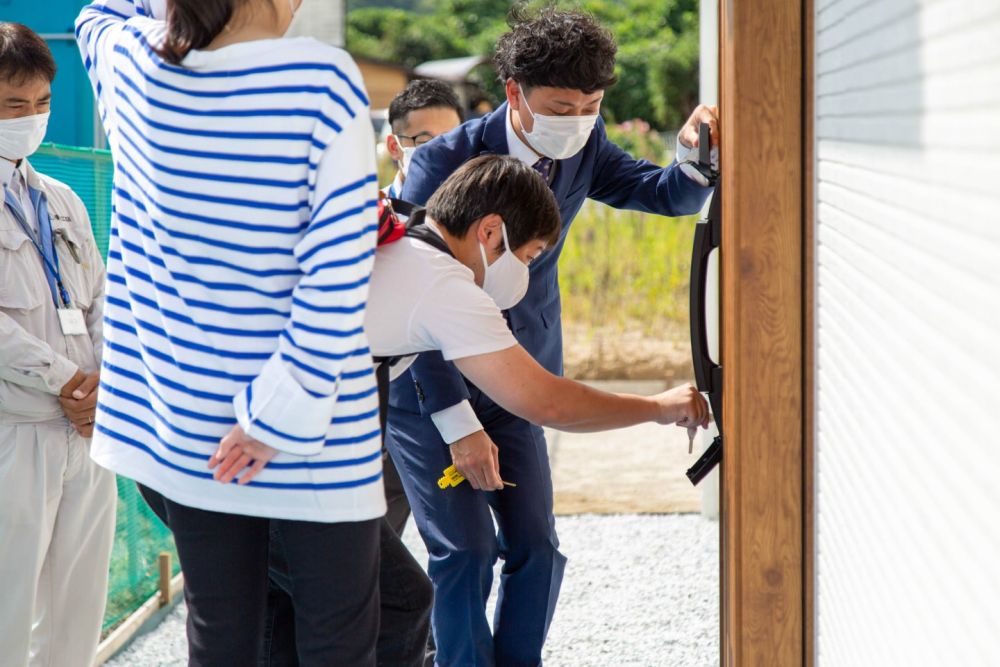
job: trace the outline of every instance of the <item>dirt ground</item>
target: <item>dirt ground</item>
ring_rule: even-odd
[[[700,454],[700,442],[696,441],[693,454],[688,454],[688,438],[686,429],[654,424],[643,424],[634,427],[601,433],[577,434],[546,430],[550,460],[553,473],[555,514],[560,515],[587,514],[646,514],[700,512],[702,505],[702,491],[691,484],[684,474]],[[602,390],[649,395],[680,383],[679,378],[667,383],[662,381],[587,381]]]
[[[639,327],[631,328],[623,332],[610,328],[604,329],[564,322],[564,363],[566,376],[581,380],[655,380],[667,382],[671,387],[682,379],[693,377],[690,345],[684,332],[669,331],[659,336],[653,336],[643,333]]]
[[[696,441],[694,454],[688,455],[688,437],[685,429],[646,424],[604,433],[576,434],[547,431],[555,494],[556,514],[581,514],[699,512],[701,507],[701,491],[692,486],[684,474],[700,454]],[[642,333],[639,326],[625,332],[596,329],[590,326],[564,324],[565,376],[587,381],[604,390],[650,395],[688,381],[693,377],[690,347],[686,337],[674,331],[657,337]]]

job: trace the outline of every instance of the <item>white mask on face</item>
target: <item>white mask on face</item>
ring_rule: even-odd
[[[519,260],[511,248],[508,240],[505,226],[502,222],[501,227],[505,251],[492,265],[487,262],[485,247],[480,242],[480,250],[485,269],[483,289],[494,301],[501,310],[506,310],[513,307],[525,296],[529,283],[529,267]]]
[[[0,120],[0,157],[15,161],[29,156],[37,150],[46,132],[50,113],[45,113],[17,118]]]
[[[524,106],[533,120],[533,128],[531,132],[524,131],[524,135],[535,150],[545,156],[558,160],[566,159],[576,154],[585,146],[596,123],[598,115],[576,116],[550,116],[533,113],[528,104],[523,89],[519,84],[519,89]]]
[[[400,169],[404,177],[406,177],[409,165],[416,147],[401,147],[403,155],[400,165]]]

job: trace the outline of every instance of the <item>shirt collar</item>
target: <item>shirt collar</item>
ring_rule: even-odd
[[[541,158],[519,137],[515,131],[512,123],[511,116],[514,112],[509,106],[506,115],[506,133],[508,148],[508,154],[529,166],[532,166]]]
[[[43,194],[47,194],[47,189],[44,181],[34,169],[27,158],[23,159],[19,168],[21,171],[25,182],[29,188],[42,192]]]
[[[46,189],[44,183],[35,171],[26,158],[23,158],[17,166],[6,160],[0,159],[0,184],[5,189],[12,189],[17,186],[19,191],[22,186],[46,193]]]
[[[400,198],[403,190],[403,180],[401,171],[398,170],[393,180],[386,189],[387,196],[398,199]]]

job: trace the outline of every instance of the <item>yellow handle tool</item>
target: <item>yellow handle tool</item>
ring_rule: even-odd
[[[466,480],[453,464],[443,471],[443,476],[437,481],[439,488],[444,489],[457,486]],[[517,485],[511,482],[503,481],[503,485],[511,487],[516,487]]]
[[[444,489],[457,486],[466,480],[464,477],[453,465],[443,471],[443,476],[437,481],[439,488]]]

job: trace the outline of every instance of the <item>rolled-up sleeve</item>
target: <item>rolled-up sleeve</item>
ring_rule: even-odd
[[[358,109],[355,117],[320,154],[310,219],[306,230],[294,251],[302,275],[292,294],[291,316],[282,332],[278,348],[257,377],[233,399],[237,419],[247,434],[280,450],[300,455],[311,455],[321,451],[335,409],[343,368],[348,357],[368,353],[364,327],[364,315],[375,251],[377,226],[376,206],[377,198],[373,132],[366,109]]]

